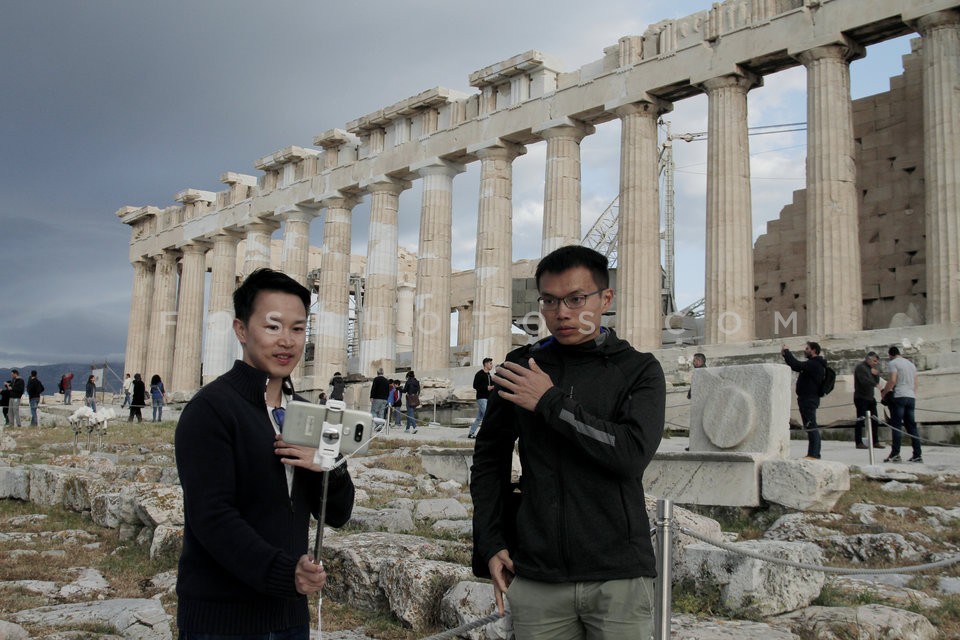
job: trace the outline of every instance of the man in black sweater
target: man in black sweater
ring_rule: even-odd
[[[307,553],[309,518],[320,514],[324,475],[314,460],[315,449],[286,444],[281,437],[285,405],[297,397],[289,377],[303,353],[310,292],[285,274],[262,268],[252,273],[234,294],[234,329],[244,354],[231,370],[201,389],[185,408],[178,423],[175,439],[177,466],[183,488],[185,520],[183,547],[178,570],[178,626],[181,640],[242,635],[249,639],[308,640],[309,614],[306,596],[321,590],[327,578],[322,563]],[[354,497],[354,485],[344,464],[330,471],[325,524],[339,528],[350,519]]]
[[[808,437],[808,450],[806,459],[821,459],[821,438],[816,419],[816,413],[820,403],[820,393],[821,385],[824,379],[827,364],[821,353],[821,346],[816,342],[807,342],[804,351],[806,359],[803,363],[793,356],[786,345],[782,345],[781,353],[786,363],[794,371],[799,373],[796,383],[797,404],[803,425]]]
[[[390,391],[389,380],[385,377],[383,368],[378,368],[376,377],[372,381],[369,397],[371,402],[371,413],[372,417],[386,419],[387,401]]]

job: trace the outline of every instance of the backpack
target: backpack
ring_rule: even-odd
[[[836,371],[828,365],[825,365],[824,377],[820,385],[819,393],[820,397],[826,396],[834,390],[837,375]]]

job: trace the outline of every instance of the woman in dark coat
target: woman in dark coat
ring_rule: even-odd
[[[143,421],[141,409],[145,404],[145,398],[146,388],[140,374],[136,373],[132,385],[132,392],[128,422],[132,422],[135,416],[139,424]]]

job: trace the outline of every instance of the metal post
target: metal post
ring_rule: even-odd
[[[864,428],[866,429],[867,441],[869,452],[869,463],[871,466],[875,464],[874,453],[874,442],[872,436],[872,417],[870,411],[866,410],[864,418]]]
[[[658,499],[657,506],[657,559],[656,602],[654,616],[655,631],[653,636],[657,640],[669,640],[671,633],[672,592],[672,502],[667,499]]]

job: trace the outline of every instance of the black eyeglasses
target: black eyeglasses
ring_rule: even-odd
[[[271,414],[279,429],[282,432],[285,416],[285,410],[282,406],[271,410]]]
[[[575,309],[583,307],[586,303],[588,297],[598,294],[606,290],[604,287],[593,292],[584,294],[573,294],[560,298],[548,295],[538,297],[538,300],[542,309],[553,310],[558,308],[561,300],[568,309]]]

